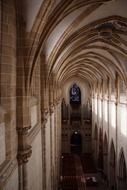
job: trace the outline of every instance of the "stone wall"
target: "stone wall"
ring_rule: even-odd
[[[18,188],[18,169],[14,169],[16,168],[16,165],[12,163],[15,162],[17,154],[17,143],[16,120],[16,39],[17,35],[16,30],[16,18],[15,1],[13,0],[9,0],[11,1],[4,0],[6,1],[0,1],[0,35],[1,33],[0,42],[0,106],[4,111],[4,117],[0,127],[1,135],[0,140],[1,138],[1,145],[2,149],[0,155],[2,155],[0,163],[0,189],[13,189],[17,190]],[[2,117],[2,114],[0,110],[0,117]]]
[[[1,54],[2,54],[0,66],[1,68],[1,81],[0,88],[1,102],[1,106],[5,109],[6,113],[5,115],[6,123],[6,136],[7,136],[6,140],[7,154],[7,158],[10,158],[15,157],[17,147],[16,126],[16,19],[14,1],[4,1],[2,2],[1,3],[1,8],[3,9],[1,15],[1,23],[2,21],[1,30],[2,39],[1,42]],[[11,141],[12,135],[13,137],[13,141]]]
[[[99,93],[99,91],[93,95],[92,108],[92,117],[93,115],[92,124],[92,142],[93,154],[97,168],[98,166],[98,161],[100,152],[101,150],[101,155],[103,158],[103,166],[102,170],[105,176],[108,176],[108,181],[110,186],[114,185],[115,186],[119,184],[119,180],[120,170],[124,170],[123,169],[119,169],[120,165],[120,160],[121,152],[124,156],[124,160],[126,164],[127,162],[127,151],[126,153],[127,145],[126,147],[127,131],[126,126],[127,122],[126,117],[127,119],[127,107],[126,94],[126,90],[124,87],[124,94],[122,94],[122,98],[121,100],[121,95],[119,83],[121,79],[119,76],[115,82],[116,87],[113,94],[112,95],[111,84],[110,86],[111,80],[109,83],[107,87],[107,93],[103,93],[106,91],[102,91],[102,93]],[[114,163],[116,164],[112,165],[112,161],[116,162]],[[113,154],[113,150],[114,148],[114,152]],[[114,153],[114,157],[113,159],[113,155]]]

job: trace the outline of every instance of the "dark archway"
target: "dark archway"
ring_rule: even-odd
[[[119,175],[118,180],[119,178],[118,183],[118,188],[119,190],[123,190],[127,189],[127,171],[125,159],[123,150],[122,148],[120,153],[119,160]]]
[[[116,156],[115,149],[114,145],[113,140],[112,140],[110,148],[110,159],[109,168],[110,172],[109,170],[110,177],[109,181],[110,179],[110,185],[111,189],[116,189]]]
[[[70,144],[71,142],[71,153],[78,154],[80,154],[82,151],[82,137],[80,133],[76,131],[71,135]]]

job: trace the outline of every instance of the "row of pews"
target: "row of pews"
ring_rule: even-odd
[[[61,185],[61,189],[64,190],[83,190],[87,189],[85,187],[85,179],[83,171],[80,160],[81,159],[77,156],[76,155],[64,154],[62,157],[62,168]]]
[[[78,185],[77,180],[75,176],[63,176],[62,183],[62,190],[78,190]]]

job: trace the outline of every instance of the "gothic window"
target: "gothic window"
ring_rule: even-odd
[[[80,88],[76,85],[78,84],[74,83],[70,90],[70,102],[71,104],[75,103],[79,103],[77,104],[81,103],[81,93]]]

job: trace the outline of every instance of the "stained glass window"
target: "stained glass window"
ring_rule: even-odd
[[[81,103],[81,93],[80,88],[76,85],[78,84],[73,84],[73,85],[70,90],[70,103]]]

